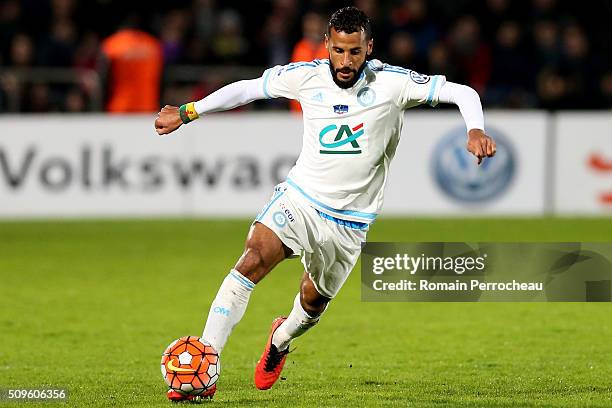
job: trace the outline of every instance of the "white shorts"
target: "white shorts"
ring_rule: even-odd
[[[295,257],[302,255],[302,262],[317,290],[322,295],[331,298],[335,297],[355,265],[360,254],[362,245],[366,240],[368,225],[341,220],[320,212],[301,199],[284,182],[275,187],[273,196],[254,221],[262,223],[275,232],[281,241],[292,250]]]

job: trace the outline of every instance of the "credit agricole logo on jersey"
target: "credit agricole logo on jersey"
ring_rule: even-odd
[[[320,154],[358,154],[363,153],[357,139],[364,134],[363,123],[361,123],[351,128],[349,125],[342,125],[338,126],[334,124],[324,127],[319,134],[319,139],[321,147]]]

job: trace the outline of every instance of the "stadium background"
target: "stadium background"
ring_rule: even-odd
[[[0,0],[0,288],[0,387],[67,387],[73,406],[165,406],[164,389],[157,364],[162,349],[175,337],[200,333],[210,303],[221,280],[239,256],[248,225],[299,151],[301,122],[284,100],[264,101],[195,122],[170,138],[158,139],[152,128],[157,107],[198,99],[226,83],[260,75],[264,68],[320,51],[314,38],[333,9],[351,2],[281,0],[249,3],[202,0],[171,5],[163,2],[56,1]],[[374,18],[376,58],[424,73],[442,73],[451,81],[468,84],[480,92],[490,133],[506,143],[499,156],[481,168],[463,167],[456,143],[462,132],[461,117],[453,106],[408,112],[403,139],[395,161],[384,214],[368,234],[371,241],[611,241],[612,163],[610,1],[575,2],[548,0],[432,1],[408,0],[395,2],[355,1]],[[256,392],[250,382],[271,318],[288,311],[301,273],[299,262],[285,262],[255,290],[248,312],[226,347],[217,402],[229,405],[300,406],[390,405],[441,406],[604,406],[612,405],[610,304],[496,304],[360,303],[360,279],[356,270],[320,325],[297,343],[281,382],[269,393]],[[137,36],[111,37],[129,28]]]
[[[296,44],[302,39],[305,25],[308,37],[320,35],[318,16],[325,21],[334,9],[346,3],[322,0],[311,1],[285,0],[252,2],[188,1],[175,5],[159,2],[132,2],[56,0],[51,1],[3,0],[0,12],[0,64],[2,68],[0,111],[7,112],[95,111],[104,108],[109,68],[99,59],[105,41],[121,27],[134,26],[154,35],[162,51],[150,64],[163,63],[164,79],[160,84],[164,102],[178,103],[199,98],[229,81],[260,74],[262,68],[290,61]],[[372,16],[376,37],[375,57],[396,65],[407,66],[419,72],[444,73],[449,80],[470,85],[479,91],[487,107],[562,109],[609,108],[612,101],[612,80],[609,35],[610,1],[591,0],[588,7],[576,2],[552,0],[377,1],[363,0],[354,3]],[[284,103],[275,102],[246,108],[282,108]]]

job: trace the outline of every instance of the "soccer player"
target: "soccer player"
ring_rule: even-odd
[[[230,109],[259,99],[283,97],[298,100],[303,108],[304,129],[302,150],[286,181],[276,186],[272,197],[252,223],[242,255],[224,280],[211,306],[202,337],[221,353],[231,331],[243,316],[252,290],[278,263],[288,258],[301,256],[305,271],[291,311],[287,317],[279,317],[274,320],[262,355],[255,369],[255,386],[261,390],[269,389],[280,376],[291,341],[315,326],[344,283],[356,262],[369,227],[381,209],[390,163],[399,141],[405,110],[422,104],[454,103],[458,106],[467,127],[467,149],[480,161],[495,154],[495,142],[485,134],[482,108],[478,94],[469,87],[446,81],[443,75],[423,75],[409,69],[384,64],[377,60],[368,60],[373,48],[370,19],[356,7],[346,7],[334,12],[328,24],[325,42],[330,59],[276,66],[266,70],[261,77],[229,84],[201,100],[178,107],[164,106],[154,124],[158,135],[167,134],[192,121],[211,113]]]

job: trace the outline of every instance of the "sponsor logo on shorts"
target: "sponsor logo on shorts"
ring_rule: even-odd
[[[286,217],[290,222],[294,222],[295,220],[295,218],[291,211],[283,204],[285,203],[280,203],[279,206],[283,211]]]

